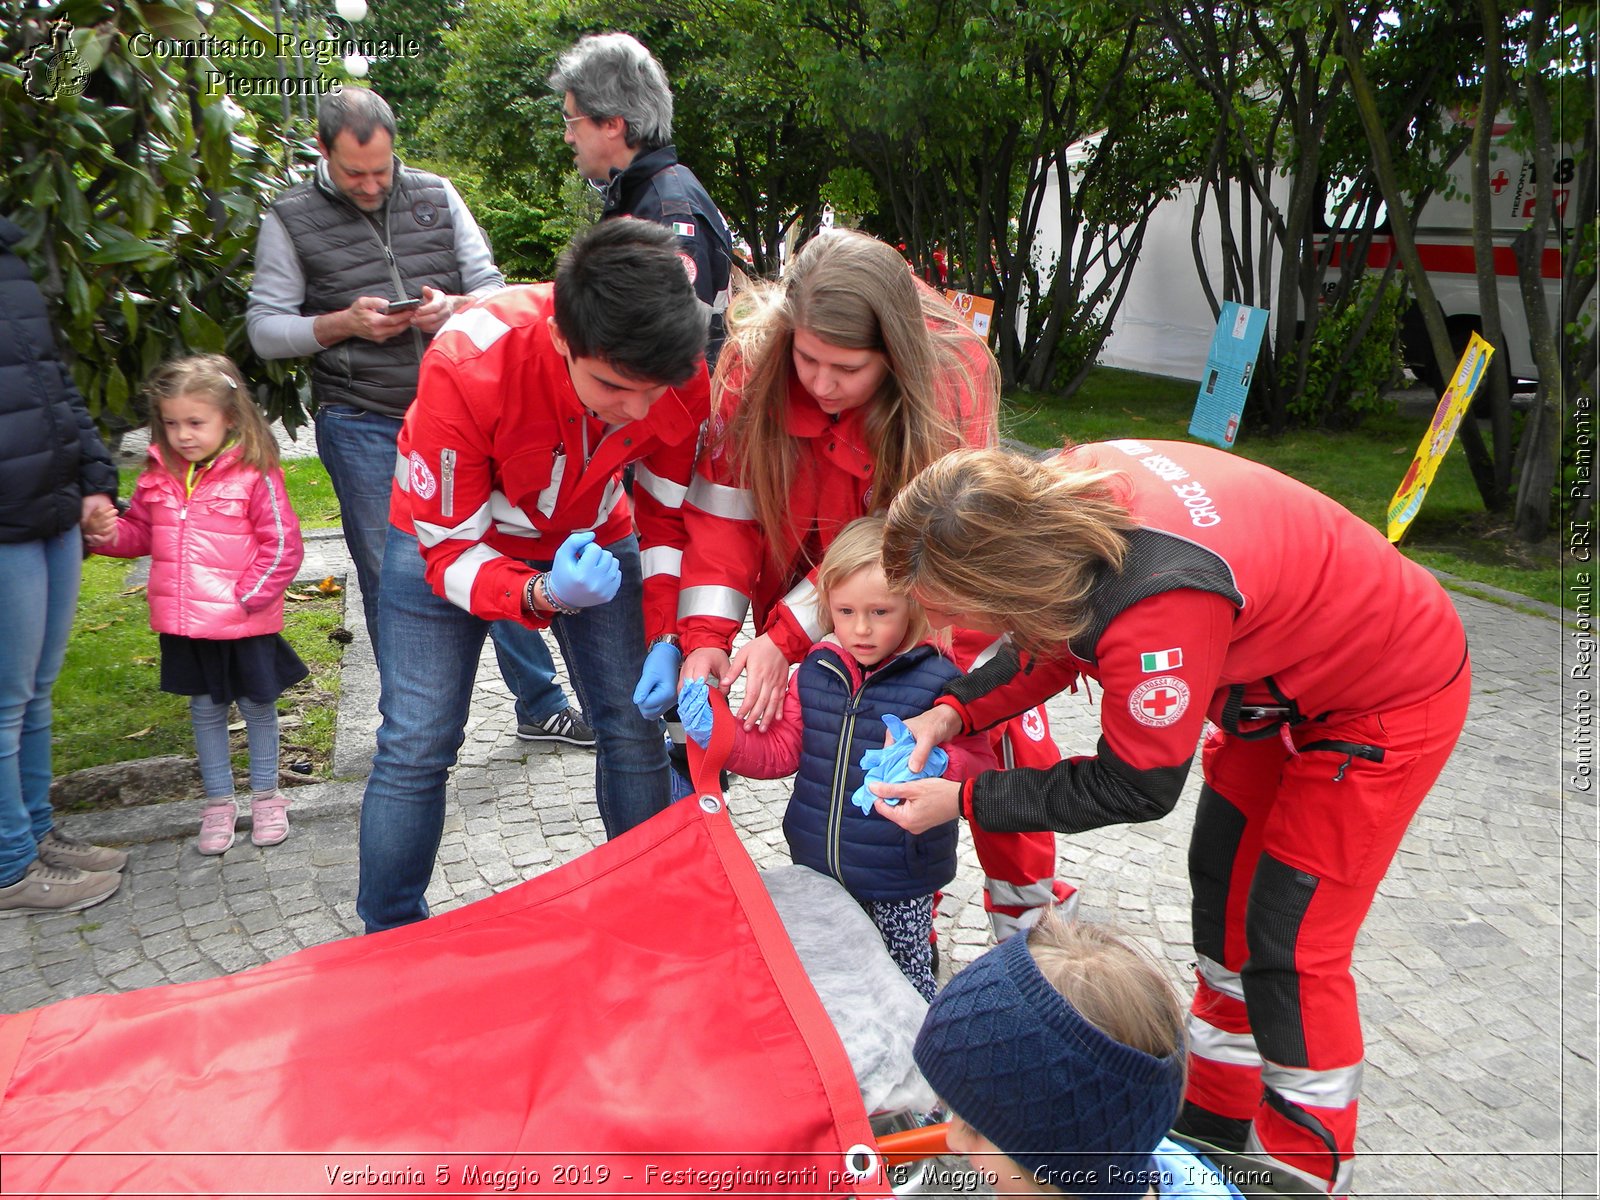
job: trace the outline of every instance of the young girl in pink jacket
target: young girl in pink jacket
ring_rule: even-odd
[[[234,845],[236,811],[227,726],[229,703],[236,703],[246,723],[252,793],[252,842],[259,847],[278,844],[288,836],[287,799],[277,788],[278,742],[277,698],[288,687],[306,677],[309,671],[282,636],[284,594],[304,558],[298,522],[288,502],[275,441],[233,361],[221,355],[197,355],[168,363],[158,370],[146,388],[151,410],[150,462],[138,480],[128,512],[119,518],[110,510],[89,532],[88,543],[102,555],[151,558],[147,597],[161,648],[160,689],[188,697],[206,800],[198,842],[200,854],[219,855]]]

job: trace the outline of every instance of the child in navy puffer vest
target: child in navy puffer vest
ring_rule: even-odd
[[[872,917],[897,965],[929,1001],[935,993],[930,937],[934,893],[955,876],[958,822],[953,821],[913,836],[874,812],[863,812],[850,801],[863,779],[862,754],[885,746],[884,716],[911,717],[926,711],[960,670],[924,639],[927,629],[921,610],[908,596],[891,594],[880,564],[882,518],[868,517],[853,522],[830,544],[817,575],[819,617],[831,634],[815,645],[791,677],[781,716],[765,729],[738,729],[727,769],[750,778],[778,778],[797,772],[795,789],[785,814],[784,829],[793,861],[838,879]],[[946,778],[962,781],[997,764],[987,736],[973,733],[948,742]]]

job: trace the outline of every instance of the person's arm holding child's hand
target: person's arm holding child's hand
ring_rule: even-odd
[[[91,549],[107,544],[115,537],[118,514],[115,506],[107,495],[97,493],[83,497],[81,523],[85,542]]]
[[[136,486],[126,512],[119,514],[115,507],[110,506],[85,515],[85,544],[95,552],[106,557],[137,558],[151,553],[152,540],[150,516],[144,486]]]
[[[748,730],[753,726],[766,726],[778,719],[785,702],[785,691],[789,676],[789,660],[770,635],[763,634],[748,642],[733,655],[729,672],[724,675],[724,686],[730,685],[742,672],[746,675],[745,698],[738,715]]]
[[[748,728],[736,719],[733,723],[733,743],[725,768],[732,773],[749,778],[784,778],[798,769],[802,727],[802,716],[797,684],[792,683],[785,694],[782,714],[763,729]],[[712,725],[711,708],[706,696],[712,681],[697,677],[685,684],[678,696],[679,716],[687,735],[702,747],[709,743]]]
[[[680,689],[694,680],[709,681],[709,685],[725,691],[732,681],[729,655],[725,649],[707,646],[691,651],[684,659],[680,672]]]

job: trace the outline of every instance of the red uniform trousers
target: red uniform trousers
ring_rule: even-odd
[[[1031,927],[1048,908],[1076,895],[1076,887],[1056,879],[1056,838],[1053,832],[1005,833],[991,832],[974,823],[969,823],[974,849],[985,876],[984,904],[996,942]],[[1050,733],[1047,714],[1041,705],[989,731],[1000,767],[1050,768],[1062,759]]]
[[[995,833],[969,822],[974,849],[985,875],[984,904],[996,942],[1032,926],[1049,907],[1075,895],[1076,888],[1056,881],[1056,840],[1053,832]],[[1051,737],[1047,715],[1042,704],[995,727],[989,734],[1000,768],[1024,767],[1048,769],[1061,761],[1061,753]],[[954,628],[948,656],[965,672],[986,661],[999,645],[990,635]]]
[[[1205,780],[1189,854],[1198,985],[1189,1020],[1192,1055],[1181,1129],[1222,1141],[1243,1139],[1244,1149],[1286,1165],[1332,1193],[1343,1194],[1350,1188],[1363,1050],[1351,961],[1354,940],[1414,813],[1441,772],[1464,724],[1470,693],[1470,664],[1465,662],[1456,677],[1432,697],[1411,706],[1336,722],[1310,722],[1292,731],[1297,749],[1332,740],[1382,749],[1382,762],[1327,748],[1292,753],[1280,737],[1246,741],[1212,729],[1202,750]]]

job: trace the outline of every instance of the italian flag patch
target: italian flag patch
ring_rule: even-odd
[[[675,221],[672,224],[672,230],[676,235],[687,238],[693,238],[695,235],[695,227],[691,222]]]
[[[1141,657],[1141,668],[1145,673],[1175,670],[1182,666],[1182,653],[1179,647],[1165,650],[1153,652],[1142,652]]]

